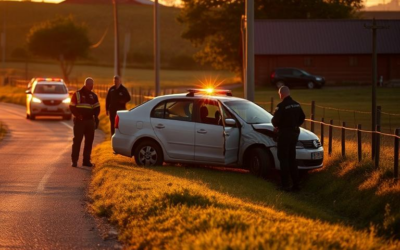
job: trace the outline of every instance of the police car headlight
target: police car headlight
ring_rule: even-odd
[[[296,145],[296,148],[301,149],[305,148],[304,147],[303,143],[299,141],[298,141]]]
[[[32,102],[37,103],[41,103],[42,102],[39,98],[35,97],[32,97]]]
[[[70,99],[69,97],[65,99],[61,102],[64,103],[65,103],[69,104],[71,101],[71,97]]]

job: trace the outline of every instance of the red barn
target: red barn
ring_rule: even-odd
[[[352,84],[371,83],[372,79],[372,31],[363,25],[372,26],[372,20],[256,20],[255,25],[255,84],[260,85],[270,84],[270,74],[273,69],[279,67],[293,67],[303,69],[313,74],[325,77],[327,84],[334,83],[348,83]],[[388,28],[377,30],[378,73],[378,77],[383,77],[383,82],[400,81],[400,20],[377,20],[378,26],[388,26]]]

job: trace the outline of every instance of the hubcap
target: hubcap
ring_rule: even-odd
[[[157,153],[155,149],[149,146],[146,146],[142,148],[139,153],[139,158],[141,163],[146,166],[152,166],[156,164],[157,160]]]
[[[309,89],[313,89],[314,87],[314,83],[313,82],[309,82],[307,86],[308,86]]]

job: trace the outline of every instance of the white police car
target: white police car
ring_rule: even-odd
[[[72,115],[69,108],[70,99],[67,87],[62,79],[56,78],[35,78],[28,84],[28,90],[26,90],[26,118],[33,120],[38,116],[62,116],[63,119],[70,120]]]
[[[257,175],[264,175],[269,167],[280,168],[277,156],[277,147],[274,139],[275,135],[271,122],[272,116],[266,111],[252,102],[241,98],[232,97],[230,91],[212,90],[205,91],[195,89],[186,94],[176,94],[157,97],[129,111],[118,111],[116,118],[116,129],[112,139],[112,147],[114,152],[128,157],[134,157],[137,164],[149,166],[160,165],[164,162],[171,163],[179,163],[213,165],[220,165],[245,168]],[[314,169],[323,167],[323,149],[317,136],[308,130],[301,129],[297,146],[296,158],[299,169]]]

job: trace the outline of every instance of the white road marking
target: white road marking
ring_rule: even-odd
[[[42,178],[37,187],[37,192],[41,192],[44,191],[45,187],[46,183],[47,185],[48,180],[55,170],[56,168],[54,167],[52,167],[48,169],[45,174]],[[66,152],[71,147],[67,146],[63,151],[59,153],[59,155],[55,160],[54,158],[53,162],[57,162]]]
[[[61,122],[61,123],[71,129],[73,129],[73,127],[65,122]]]

